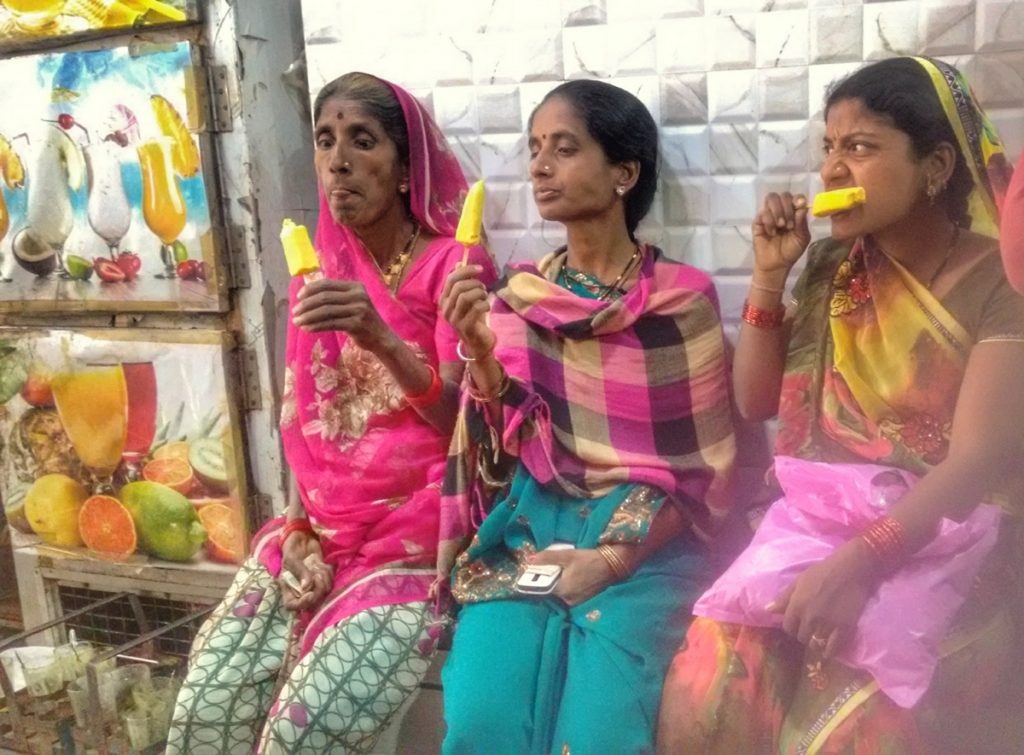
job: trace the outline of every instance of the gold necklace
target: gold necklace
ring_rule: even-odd
[[[631,273],[635,263],[642,258],[643,248],[638,243],[634,252],[617,278],[608,286],[604,290],[598,297],[601,300],[605,300],[614,292],[619,290],[619,286],[626,278]]]
[[[382,267],[373,254],[369,254],[383,281],[392,293],[395,293],[400,282],[405,269],[412,255],[413,250],[420,233],[420,225],[414,220],[413,230],[402,249],[397,255],[393,255],[389,260],[386,269]]]

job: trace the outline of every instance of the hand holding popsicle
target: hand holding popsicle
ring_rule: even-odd
[[[486,323],[486,316],[489,311],[488,294],[485,286],[477,277],[483,270],[479,265],[468,265],[469,247],[480,244],[484,197],[484,181],[476,181],[468,192],[454,239],[464,246],[462,261],[448,277],[441,298],[441,309],[447,321],[457,330],[470,358],[475,359],[493,349],[495,336]]]
[[[809,207],[804,194],[769,193],[764,199],[763,204],[752,225],[752,229],[755,263],[755,276],[761,284],[782,288],[789,271],[810,244],[810,232],[807,218]]]

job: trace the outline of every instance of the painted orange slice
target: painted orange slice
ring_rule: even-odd
[[[192,467],[186,460],[172,456],[167,458],[155,459],[147,463],[143,469],[143,476],[145,480],[163,484],[184,495],[188,493],[194,487],[195,479]]]
[[[96,495],[87,499],[82,505],[78,515],[79,533],[86,547],[101,554],[119,556],[126,556],[135,552],[137,544],[137,535],[133,520],[127,509],[114,497],[102,495]]]
[[[219,503],[211,503],[198,510],[198,516],[208,535],[206,546],[208,556],[213,560],[228,563],[241,563],[245,553],[245,540],[241,517],[238,510]]]

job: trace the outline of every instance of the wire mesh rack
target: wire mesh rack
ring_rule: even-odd
[[[143,595],[126,595],[99,608],[80,614],[64,623],[68,630],[74,629],[79,638],[93,643],[114,646],[126,643],[146,632],[153,626],[168,626],[187,616],[211,607],[210,603],[196,603]],[[154,639],[154,652],[183,658],[187,657],[192,640],[199,628],[200,621],[179,625]],[[103,591],[60,585],[57,590],[62,613],[66,616],[87,605],[94,604],[110,594]],[[133,604],[135,600],[143,617],[141,621]]]
[[[173,692],[162,702],[161,713],[141,708],[140,694],[152,696],[162,677],[165,691],[182,673],[190,639],[212,607],[122,592],[116,593],[61,587],[60,598],[64,615],[0,642],[0,656],[14,651],[13,659],[0,664],[0,684],[5,700],[0,712],[0,748],[22,753],[118,755],[160,753],[173,703]],[[30,650],[40,651],[48,648],[26,645],[27,639],[52,628],[69,637],[73,629],[78,642],[95,650],[81,663],[75,678],[68,678],[66,668],[55,662],[48,681],[33,683],[29,676]],[[145,715],[147,744],[133,743],[132,723],[141,711]],[[16,664],[25,678],[16,686],[10,672]],[[52,649],[54,659],[61,648]]]

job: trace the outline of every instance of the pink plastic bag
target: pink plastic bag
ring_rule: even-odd
[[[765,610],[809,565],[819,562],[885,512],[917,481],[914,474],[878,465],[816,463],[788,457],[776,457],[774,471],[785,495],[770,507],[750,545],[696,603],[693,613],[717,620],[753,626],[781,627],[782,616]],[[929,686],[938,658],[938,649],[957,611],[963,604],[986,556],[995,545],[1001,513],[999,507],[982,503],[961,524],[945,518],[935,539],[907,560],[903,567],[881,584],[866,605],[853,639],[837,656],[840,661],[871,674],[881,689],[901,707],[912,708]]]

